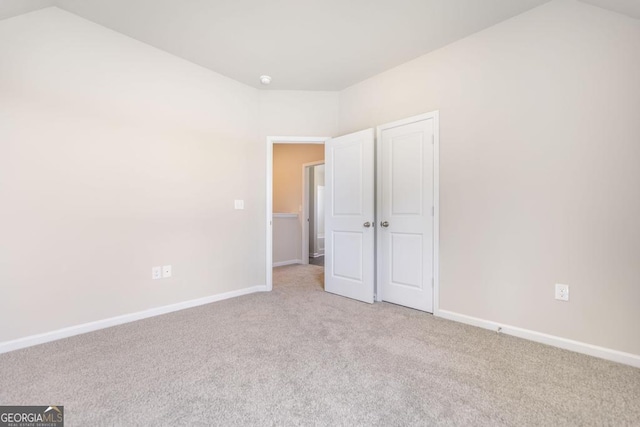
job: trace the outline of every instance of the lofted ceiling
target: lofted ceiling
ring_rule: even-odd
[[[542,4],[550,0],[235,0],[0,0],[0,19],[53,5],[246,84],[260,88],[259,75],[270,74],[273,79],[269,89],[304,90],[339,90]],[[640,18],[640,0],[582,0],[588,3]]]

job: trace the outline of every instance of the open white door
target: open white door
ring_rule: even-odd
[[[382,300],[433,313],[434,260],[435,214],[434,156],[437,113],[431,113],[378,127],[378,210],[380,225],[378,232],[378,286]]]
[[[329,140],[325,145],[325,291],[373,304],[374,296],[374,163],[374,129],[369,129]]]

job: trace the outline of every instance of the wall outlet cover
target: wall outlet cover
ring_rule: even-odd
[[[569,301],[569,285],[563,284],[556,284],[555,287],[555,299],[563,301]]]
[[[162,267],[160,266],[155,266],[153,267],[152,268],[152,279],[154,280],[162,278]]]

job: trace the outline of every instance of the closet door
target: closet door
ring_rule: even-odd
[[[378,127],[378,232],[378,299],[433,313],[434,241],[434,149],[435,121],[438,115],[430,114]]]
[[[374,176],[374,129],[369,129],[329,140],[325,145],[325,291],[373,304],[374,296]]]

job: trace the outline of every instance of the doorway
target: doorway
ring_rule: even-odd
[[[302,252],[305,263],[324,267],[324,251],[325,247],[324,224],[324,206],[325,202],[324,198],[325,182],[324,160],[303,164],[303,207],[302,216],[303,220],[302,239]]]
[[[302,243],[305,239],[298,240],[298,245],[295,250],[300,251],[301,255],[296,258],[279,262],[285,262],[285,264],[279,264],[278,261],[274,262],[274,228],[278,228],[281,224],[275,224],[273,220],[281,222],[285,219],[297,221],[298,230],[307,230],[306,223],[306,219],[303,214],[303,202],[296,209],[290,208],[287,210],[295,210],[295,212],[274,212],[274,145],[278,144],[301,144],[306,145],[311,144],[324,146],[324,143],[331,138],[325,137],[279,137],[267,137],[266,211],[267,227],[266,240],[266,287],[269,291],[273,289],[273,270],[274,266],[298,263],[301,264],[308,264],[308,256],[309,244],[306,245],[306,258],[303,256],[305,253]],[[301,169],[297,168],[298,172],[295,177],[290,178],[295,179],[302,187],[303,178],[300,173]]]
[[[377,126],[377,136],[373,128],[334,138],[267,137],[267,290],[273,290],[273,206],[273,145],[279,143],[298,143],[325,144],[326,213],[325,217],[326,255],[324,287],[325,291],[365,302],[387,301],[438,315],[439,307],[439,113],[436,111]]]

